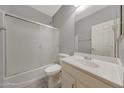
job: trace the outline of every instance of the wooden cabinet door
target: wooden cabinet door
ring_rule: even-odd
[[[63,71],[62,72],[62,88],[72,88],[76,87],[75,80],[74,78],[73,78],[67,73]]]
[[[77,81],[76,86],[78,88],[87,88],[87,86],[82,83],[83,82]]]

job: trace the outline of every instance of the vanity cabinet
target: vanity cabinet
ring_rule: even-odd
[[[74,78],[67,73],[63,71],[62,72],[62,87],[65,88],[74,88],[76,86],[75,82],[76,82]]]
[[[77,88],[75,87],[80,88],[85,88],[86,86],[84,84],[77,80],[76,82],[76,79],[72,78],[74,77],[72,76],[66,72],[64,71],[62,71],[62,87],[65,88]]]
[[[62,88],[86,88],[86,86],[78,80],[74,79],[73,76],[72,76],[64,71],[62,71]]]
[[[115,87],[115,86],[108,84],[110,83],[104,82],[103,81],[96,78],[91,75],[87,74],[89,73],[84,72],[79,69],[72,66],[63,62],[62,65],[62,69],[63,67],[62,72],[62,87],[65,88],[110,88]]]

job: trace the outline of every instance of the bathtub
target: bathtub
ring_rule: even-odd
[[[29,86],[30,86],[30,83],[31,85],[33,81],[34,82],[38,80],[40,80],[46,77],[46,75],[44,71],[44,69],[50,65],[52,65],[50,64],[48,65],[46,65],[33,70],[32,70],[22,73],[8,77],[5,77],[3,81],[3,87],[6,88],[23,88]]]

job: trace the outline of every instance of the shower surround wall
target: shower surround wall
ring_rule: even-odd
[[[47,52],[46,49],[43,49],[42,53],[40,54],[44,54],[43,59],[41,61],[42,65],[36,68],[28,69],[27,70],[21,69],[24,70],[23,72],[14,74],[9,76],[5,74],[5,67],[6,65],[4,60],[4,56],[3,52],[6,52],[2,49],[5,47],[4,44],[3,39],[5,39],[5,37],[2,37],[5,35],[5,31],[1,31],[0,34],[0,87],[26,87],[31,86],[29,85],[33,83],[31,82],[37,82],[37,80],[39,80],[45,77],[46,76],[44,70],[42,70],[50,64],[55,63],[53,62],[58,61],[58,52],[59,46],[58,48],[59,38],[59,31],[56,29],[54,32],[54,28],[50,28],[46,26],[42,26],[45,28],[42,30],[41,29],[42,34],[40,34],[44,37],[41,37],[42,41],[40,41],[45,43],[46,44],[44,44],[38,47],[41,48],[47,48]],[[52,19],[49,17],[43,14],[43,17],[41,13],[41,17],[40,14],[39,16],[39,19],[36,19],[37,18],[34,18],[38,16],[37,14],[36,16],[34,11],[32,12],[30,10],[30,12],[29,15],[26,15],[27,14],[23,12],[24,13],[19,13],[18,11],[22,12],[21,10],[23,6],[22,7],[21,6],[17,6],[17,9],[16,11],[15,7],[16,9],[16,6],[13,6],[14,9],[12,13],[12,7],[12,5],[11,8],[7,8],[10,7],[10,6],[5,7],[5,5],[3,10],[4,10],[10,13],[16,14],[18,16],[29,19],[30,21],[30,19],[34,21],[38,21],[37,20],[42,22],[43,23],[49,24],[49,21],[51,24],[52,20],[51,22]],[[0,25],[1,23],[2,21],[3,23],[2,12],[0,12]],[[52,42],[53,47],[54,47],[53,50],[48,50],[51,48],[51,44]],[[49,60],[52,58],[54,57],[55,59],[51,61]],[[31,18],[30,14],[31,16],[32,14],[31,15],[30,13],[33,13],[33,16]],[[18,20],[18,27],[20,22]],[[25,12],[27,11],[28,14],[28,8],[27,9]],[[50,41],[52,40],[55,42],[53,42]],[[11,13],[10,10],[7,9],[11,9]],[[15,29],[11,31],[17,30]],[[25,35],[29,35],[31,34],[27,34]],[[15,20],[14,25],[16,22]],[[26,6],[24,6],[24,7],[28,7]],[[11,22],[11,21],[12,20],[8,21]],[[40,20],[39,20],[40,19],[40,18],[42,19]],[[13,23],[10,24],[12,25]],[[28,32],[27,30],[26,33]],[[41,87],[43,86],[38,86]],[[11,27],[13,26],[9,26]],[[46,43],[44,42],[48,42]],[[3,9],[3,6],[2,7]],[[8,29],[7,30],[8,32]],[[49,30],[50,29],[52,30]],[[46,63],[47,62],[49,63]],[[44,64],[46,65],[43,65]]]

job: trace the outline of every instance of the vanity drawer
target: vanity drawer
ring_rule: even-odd
[[[78,80],[83,83],[86,87],[91,88],[101,88],[99,87],[104,88],[109,88],[113,86],[108,85],[108,84],[101,81],[95,78],[90,75],[89,75],[85,72],[81,71],[81,70],[71,66],[72,65],[70,65],[63,63],[62,64],[63,70],[67,72],[69,74],[74,78],[77,80]]]

